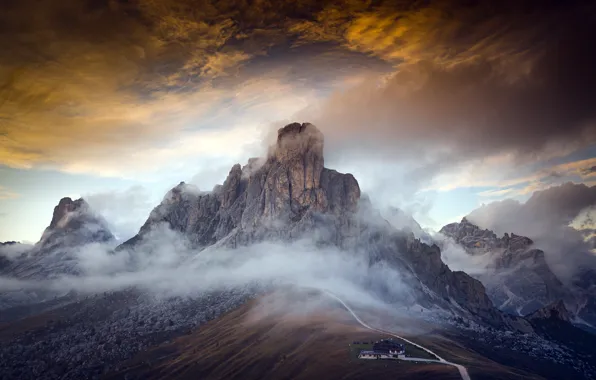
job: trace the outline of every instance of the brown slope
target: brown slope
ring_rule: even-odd
[[[263,307],[264,302],[260,300],[251,302],[203,326],[191,334],[149,350],[122,364],[119,369],[108,375],[104,379],[317,379],[367,379],[379,375],[389,379],[461,379],[455,367],[438,364],[358,360],[349,345],[354,341],[367,341],[380,339],[380,335],[363,328],[354,321],[351,315],[341,308],[318,309],[316,313],[301,314],[273,313]],[[482,372],[484,379],[516,379],[529,378],[462,348],[457,353],[467,359],[467,363],[475,366],[475,373]],[[425,338],[425,344],[439,338]],[[437,343],[436,347],[446,348]]]
[[[281,319],[279,314],[263,316],[259,311],[262,306],[256,302],[251,302],[204,326],[192,334],[147,351],[127,362],[117,371],[107,376],[106,379],[310,379],[360,379],[378,375],[389,376],[393,379],[460,379],[457,369],[441,364],[423,364],[387,361],[359,361],[349,346],[354,341],[380,339],[379,334],[371,332],[355,324],[348,312],[338,309],[306,315],[285,315]]]

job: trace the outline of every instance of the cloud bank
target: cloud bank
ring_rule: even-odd
[[[567,183],[561,186],[552,187],[546,190],[536,192],[524,204],[510,199],[488,204],[473,211],[467,216],[469,220],[483,228],[488,228],[500,235],[513,232],[519,235],[527,236],[534,240],[536,247],[545,251],[546,258],[554,271],[563,279],[568,280],[580,270],[585,267],[596,268],[596,257],[593,251],[595,247],[593,235],[596,230],[592,218],[594,206],[596,202],[596,186],[591,187],[581,184]]]
[[[109,245],[91,244],[67,253],[59,252],[44,258],[47,262],[60,260],[63,265],[46,279],[36,279],[0,277],[0,289],[5,292],[39,291],[63,294],[73,290],[85,294],[124,290],[133,287],[144,290],[157,297],[197,297],[207,293],[239,288],[257,291],[291,288],[323,290],[331,291],[355,305],[380,307],[390,300],[395,303],[405,304],[413,302],[409,289],[402,281],[399,273],[381,262],[370,267],[367,255],[351,255],[333,248],[321,249],[307,240],[291,244],[263,243],[232,250],[208,248],[200,252],[192,251],[179,234],[164,227],[153,230],[141,246],[132,251],[123,250],[114,252]]]

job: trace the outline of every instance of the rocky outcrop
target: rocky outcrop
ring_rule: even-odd
[[[571,313],[567,309],[563,301],[562,300],[558,300],[530,314],[526,318],[530,320],[545,319],[555,319],[567,322],[571,322]]]
[[[358,183],[352,175],[325,168],[323,155],[324,137],[314,125],[294,123],[279,129],[277,139],[265,158],[253,158],[244,166],[234,165],[223,184],[215,187],[212,192],[202,193],[182,182],[170,190],[160,205],[155,208],[137,236],[124,244],[120,249],[133,247],[149,238],[151,232],[163,225],[184,235],[196,249],[223,246],[233,248],[266,240],[279,240],[287,242],[307,236],[319,245],[332,245],[355,254],[367,255],[371,265],[382,260],[397,268],[415,292],[418,302],[457,308],[487,320],[496,321],[500,319],[500,315],[487,296],[481,283],[462,272],[453,272],[442,262],[439,247],[425,244],[407,231],[399,231],[372,208],[368,198],[362,197]]]
[[[562,283],[551,270],[546,261],[543,251],[533,248],[533,241],[526,237],[505,233],[501,238],[490,230],[482,229],[463,218],[460,223],[454,223],[444,226],[439,232],[451,238],[460,245],[471,255],[488,255],[487,265],[484,274],[478,276],[487,287],[488,293],[495,305],[505,311],[519,315],[525,315],[538,309],[560,298],[570,298],[571,296]]]

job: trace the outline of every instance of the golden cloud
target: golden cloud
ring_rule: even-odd
[[[493,76],[496,70],[465,70],[460,67],[486,64],[511,68],[508,77],[532,71],[531,58],[526,48],[536,31],[522,28],[529,15],[510,5],[481,5],[463,9],[452,1],[437,3],[355,1],[269,1],[247,2],[204,0],[140,0],[133,2],[110,1],[108,7],[91,7],[80,1],[42,2],[23,0],[0,14],[5,33],[0,34],[0,49],[13,52],[0,59],[0,164],[23,168],[48,165],[78,171],[95,166],[105,173],[114,171],[100,161],[106,157],[126,157],[136,149],[151,149],[179,139],[186,130],[227,110],[222,104],[234,103],[236,113],[257,107],[271,113],[275,104],[288,113],[303,104],[304,83],[327,90],[338,77],[351,77],[359,72],[337,70],[337,60],[348,60],[357,55],[378,57],[397,66],[396,73],[381,84],[366,81],[351,93],[333,97],[329,103],[337,114],[348,115],[354,126],[335,118],[339,134],[365,126],[367,134],[375,134],[374,119],[385,118],[394,124],[415,124],[412,129],[396,131],[399,138],[420,139],[453,128],[448,135],[453,141],[470,138],[472,147],[482,133],[465,133],[460,118],[493,115],[493,104],[509,97],[499,94],[501,82],[476,91],[466,91]],[[325,58],[303,69],[303,56],[296,53],[294,67],[272,50],[288,53],[293,45],[330,46]],[[439,119],[453,122],[451,126],[426,129],[421,126]],[[393,131],[386,129],[376,131],[383,141],[390,141]],[[266,77],[272,70],[278,74],[276,81]],[[401,109],[394,121],[391,109]],[[357,115],[358,108],[369,109]],[[436,157],[450,153],[441,151]]]

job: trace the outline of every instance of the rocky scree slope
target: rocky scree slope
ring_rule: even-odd
[[[320,245],[332,245],[344,250],[368,255],[371,265],[382,260],[398,269],[413,290],[413,302],[455,309],[492,323],[501,323],[503,318],[487,296],[483,285],[463,272],[453,272],[442,261],[439,246],[421,243],[413,234],[396,230],[372,208],[369,199],[361,195],[358,183],[352,175],[325,168],[323,155],[324,137],[314,125],[307,123],[292,123],[278,130],[277,140],[264,158],[253,158],[243,167],[238,164],[232,167],[223,185],[215,187],[211,192],[203,193],[182,182],[167,193],[161,204],[154,209],[137,235],[122,245],[119,249],[133,248],[140,245],[153,230],[164,224],[168,227],[183,234],[195,248],[217,247],[221,246],[235,248],[267,240],[290,242],[307,236]]]

